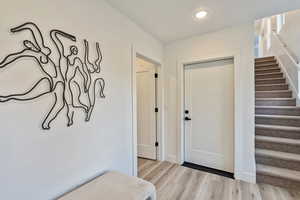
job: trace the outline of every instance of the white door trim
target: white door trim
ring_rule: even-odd
[[[240,52],[233,52],[226,55],[216,55],[210,58],[200,58],[186,59],[182,60],[177,63],[177,81],[178,79],[177,92],[178,96],[177,98],[178,120],[177,118],[178,124],[178,132],[177,139],[178,143],[177,162],[182,165],[184,161],[184,66],[187,65],[205,62],[227,59],[232,59],[233,57],[234,63],[234,95],[235,93],[234,99],[235,103],[234,110],[234,150],[235,148],[234,155],[234,171],[235,177],[239,175],[240,171],[242,168],[242,151],[243,153],[242,144],[242,126],[240,121],[242,118],[242,111],[241,107],[242,105],[241,92],[241,88],[238,83],[238,74],[239,76],[238,66],[241,66],[240,56]]]
[[[138,161],[137,156],[138,158],[137,147],[137,91],[137,84],[136,75],[137,69],[136,60],[138,57],[148,61],[156,65],[157,69],[158,76],[157,85],[157,105],[159,109],[157,120],[157,140],[159,144],[158,150],[158,154],[157,158],[160,162],[164,160],[164,132],[164,108],[163,104],[164,100],[164,88],[163,71],[161,63],[143,54],[132,45],[131,50],[131,77],[132,109],[132,140],[133,138],[132,145],[132,151],[133,173],[132,171],[133,176],[137,176],[138,172]]]

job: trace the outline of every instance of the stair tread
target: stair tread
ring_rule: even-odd
[[[277,60],[274,58],[266,58],[268,59],[263,59],[255,60],[255,63],[259,63],[272,62],[276,62],[277,64]]]
[[[278,64],[274,62],[269,62],[271,63],[256,63],[255,66],[255,70],[261,69],[265,69],[266,70],[265,68],[268,68],[266,69],[271,68],[278,68],[276,69],[280,68]]]
[[[273,118],[278,118],[293,119],[300,119],[300,116],[285,115],[266,115],[256,114],[255,117],[260,117],[271,118],[275,119]]]
[[[279,80],[286,79],[284,77],[280,78],[276,77],[277,78],[267,78],[255,79],[260,81],[263,80]]]
[[[283,152],[270,150],[262,149],[256,149],[256,153],[254,153],[258,156],[262,156],[271,157],[277,159],[285,160],[289,161],[300,162],[300,155],[298,154]]]
[[[255,58],[255,61],[260,61],[258,62],[273,60],[271,61],[276,61],[276,59],[273,55],[273,57],[267,57]]]
[[[278,64],[276,60],[265,60],[267,61],[263,61],[255,62],[255,66],[259,66],[270,65],[278,65]]]
[[[275,56],[269,56],[265,57],[261,57],[253,59],[256,61],[272,60],[276,61],[277,60]]]
[[[270,73],[258,74],[256,76],[268,75],[277,74],[283,74],[283,72],[274,72]]]
[[[255,108],[263,108],[278,109],[299,109],[300,111],[300,107],[296,106],[255,106]]]
[[[273,56],[271,57],[267,57],[255,58],[255,62],[261,62],[272,61],[276,61],[275,57]]]
[[[297,100],[294,98],[256,98],[256,100]]]
[[[300,171],[293,170],[282,168],[275,167],[266,165],[258,164],[256,165],[257,171],[257,172],[262,174],[279,177],[281,178],[288,179],[300,182]]]
[[[274,58],[275,60],[275,57],[273,56],[265,56],[263,57],[256,57],[255,60],[259,60],[263,59]]]
[[[273,129],[279,130],[290,131],[299,131],[300,133],[300,127],[287,126],[273,125],[272,125],[256,124],[255,127],[258,128]]]
[[[271,68],[263,69],[255,69],[256,72],[266,71],[273,70],[277,70],[281,68],[277,67],[269,67]]]
[[[255,136],[255,139],[259,141],[269,142],[276,143],[291,145],[300,145],[300,140],[298,139],[293,139],[277,137],[263,136],[257,136],[259,135]],[[299,156],[299,162],[300,160],[300,155],[298,154],[295,155]]]
[[[290,85],[286,83],[276,83],[274,84],[256,84],[256,87],[263,86],[277,86],[286,85]]]
[[[293,92],[290,90],[271,90],[269,91],[256,91],[256,93],[280,93],[289,92]]]

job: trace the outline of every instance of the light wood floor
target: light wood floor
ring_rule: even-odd
[[[220,176],[184,167],[168,162],[161,162],[143,159],[138,159],[139,165],[138,173],[139,177],[153,183],[157,190],[158,200],[300,200],[300,191],[289,191],[285,189],[271,186],[270,185],[252,184],[227,178]]]

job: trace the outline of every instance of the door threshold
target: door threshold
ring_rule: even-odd
[[[155,161],[159,161],[156,159],[152,159],[139,156],[138,155],[138,159],[141,159]]]
[[[194,163],[184,162],[182,165],[182,166],[194,169],[201,171],[207,172],[209,173],[218,175],[229,178],[234,179],[234,174],[232,173],[220,170],[207,167],[195,164]]]

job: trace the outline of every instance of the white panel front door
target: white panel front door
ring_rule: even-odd
[[[189,113],[184,114],[187,118],[185,122],[185,161],[196,164],[229,172],[233,172],[234,166],[234,70],[233,59],[225,60],[191,65],[185,66],[185,108]]]
[[[155,108],[156,104],[155,79],[154,75],[155,73],[155,68],[151,67],[143,66],[140,71],[137,72],[137,117],[138,121],[137,125],[138,135],[138,156],[141,157],[151,159],[156,159],[156,145],[155,147],[156,139],[156,117]]]

